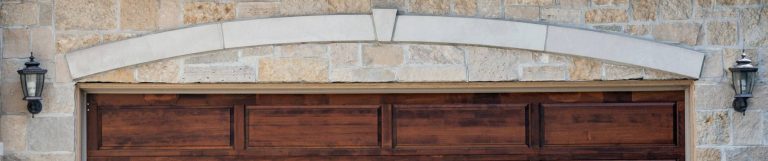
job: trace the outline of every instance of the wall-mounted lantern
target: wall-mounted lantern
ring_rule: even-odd
[[[741,112],[745,112],[748,106],[747,99],[752,97],[752,92],[755,85],[756,74],[758,69],[751,64],[751,60],[746,57],[746,53],[742,53],[741,58],[737,60],[737,64],[733,67],[728,69],[732,72],[732,81],[735,92],[735,98],[733,103],[733,107],[736,111]]]
[[[45,76],[48,70],[39,67],[40,63],[35,61],[34,55],[33,57],[31,52],[31,56],[29,57],[30,61],[25,63],[25,68],[17,71],[20,76],[22,89],[24,96],[23,100],[27,100],[28,102],[27,108],[29,112],[33,114],[37,114],[41,112],[43,107],[41,102],[42,98],[41,96],[43,91]]]

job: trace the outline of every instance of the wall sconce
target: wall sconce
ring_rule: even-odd
[[[733,103],[733,107],[736,111],[741,112],[745,112],[748,106],[747,103],[747,99],[752,97],[752,93],[756,77],[756,74],[758,69],[751,64],[751,60],[746,58],[746,53],[742,52],[741,58],[736,61],[738,63],[733,67],[728,69],[732,72],[732,81],[735,92],[735,98]]]
[[[20,76],[22,89],[24,96],[23,100],[27,100],[28,102],[27,108],[29,112],[33,114],[32,116],[41,112],[43,107],[41,102],[42,98],[41,96],[43,91],[45,76],[47,70],[39,67],[40,63],[35,61],[35,59],[30,52],[30,61],[25,63],[25,68],[17,71]]]

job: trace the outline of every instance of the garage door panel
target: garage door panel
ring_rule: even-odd
[[[473,104],[471,105],[394,105],[394,109],[393,120],[394,118],[395,143],[396,147],[400,148],[415,147],[433,147],[437,148],[446,147],[476,147],[483,146],[487,147],[512,146],[526,146],[526,123],[527,105],[523,104],[509,104],[505,105],[485,104]]]
[[[100,149],[218,149],[231,147],[232,131],[232,116],[233,112],[231,107],[184,107],[162,106],[140,106],[138,107],[100,107],[99,111],[100,127]]]
[[[87,118],[87,160],[142,161],[146,160],[183,161],[324,160],[535,160],[570,161],[613,160],[617,161],[636,160],[672,161],[684,159],[685,103],[684,91],[664,91],[660,92],[601,92],[465,93],[357,94],[89,94]]]
[[[544,143],[545,146],[595,146],[616,145],[621,144],[626,145],[641,144],[650,145],[675,145],[675,114],[676,111],[674,103],[577,103],[573,104],[543,104],[542,109],[543,113]]]
[[[378,147],[379,143],[379,106],[351,106],[251,106],[247,107],[247,144],[249,148],[283,148],[287,147],[298,148],[345,148],[368,147]]]

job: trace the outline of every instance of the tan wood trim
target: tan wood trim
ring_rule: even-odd
[[[210,94],[214,93],[231,94],[283,93],[303,94],[320,93],[457,93],[510,92],[581,92],[604,91],[656,91],[685,90],[686,98],[686,146],[686,161],[691,161],[695,156],[695,115],[694,80],[624,80],[620,81],[595,81],[573,82],[463,82],[441,83],[249,83],[215,83],[177,84],[155,83],[77,83],[76,88],[76,106],[80,108],[75,114],[77,124],[75,129],[82,133],[76,137],[77,143],[76,160],[85,160],[85,142],[81,139],[85,137],[84,126],[85,96],[89,93],[115,93],[119,94],[140,93],[189,93]]]
[[[615,91],[654,91],[685,90],[694,80],[645,81],[629,80],[627,81],[596,81],[574,82],[464,82],[442,83],[260,83],[244,84],[240,83],[224,84],[206,84],[202,83],[192,84],[134,83],[79,83],[78,87],[88,93],[188,93],[211,94],[217,93],[236,94],[269,93],[291,93],[296,94],[325,93],[458,93],[462,92],[479,93],[508,92],[564,92]]]

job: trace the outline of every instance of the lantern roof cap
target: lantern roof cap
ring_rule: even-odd
[[[35,61],[35,57],[30,52],[30,58],[29,56],[30,61],[26,62],[25,63],[25,68],[21,69],[17,71],[20,74],[43,74],[47,72],[47,70],[40,67],[39,68],[40,63]]]
[[[746,53],[743,52],[741,55],[741,58],[736,61],[737,63],[735,67],[738,68],[754,68],[754,67],[751,63],[752,61],[745,56],[747,56]]]

